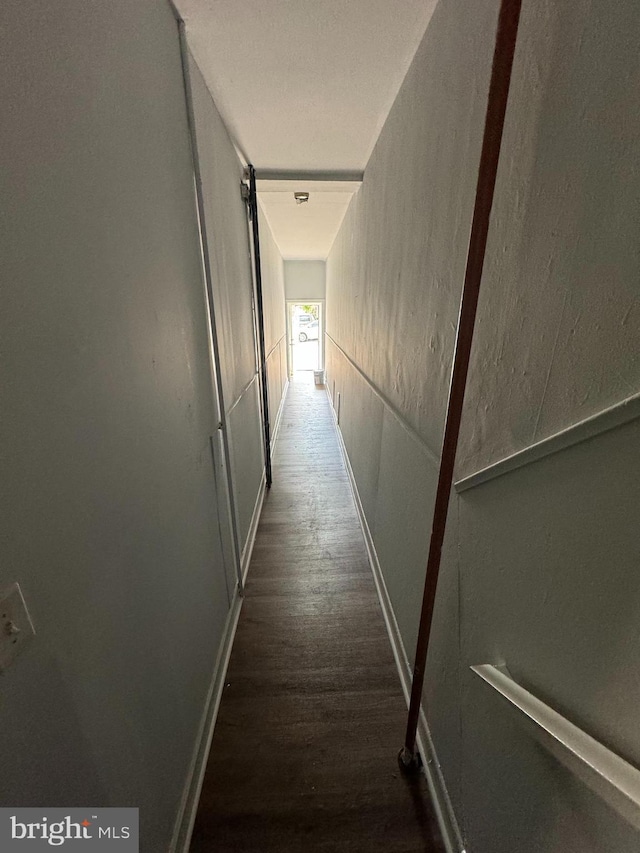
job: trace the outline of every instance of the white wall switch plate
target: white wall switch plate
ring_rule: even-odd
[[[13,662],[16,656],[26,648],[35,634],[34,628],[18,583],[14,583],[0,594],[0,672],[6,670]]]

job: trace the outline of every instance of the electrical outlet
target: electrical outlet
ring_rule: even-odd
[[[14,661],[17,655],[25,649],[35,634],[34,628],[18,583],[14,583],[0,594],[0,672],[6,670]]]

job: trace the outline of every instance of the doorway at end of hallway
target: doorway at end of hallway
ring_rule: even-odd
[[[289,343],[289,353],[288,366],[290,378],[304,379],[312,377],[314,371],[323,370],[324,354],[323,305],[319,302],[287,302],[287,335]]]

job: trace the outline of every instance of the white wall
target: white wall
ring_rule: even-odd
[[[166,0],[88,4],[70,0],[34,10],[10,0],[2,12],[9,37],[0,62],[2,181],[2,382],[0,386],[2,466],[0,587],[20,581],[38,633],[32,645],[1,680],[0,750],[13,767],[0,783],[0,803],[13,806],[126,805],[140,808],[142,852],[169,850],[190,779],[208,696],[232,604],[237,601],[235,568],[231,555],[231,527],[219,442],[220,402],[214,392],[209,328],[177,23]],[[216,369],[221,375],[241,544],[246,553],[261,487],[263,462],[247,222],[239,185],[243,169],[197,68],[190,63],[220,356]],[[272,394],[281,396],[286,375],[276,356],[285,331],[283,261],[266,233],[265,291]]]
[[[319,260],[285,260],[284,265],[285,289],[286,299],[292,301],[299,301],[324,300],[326,289],[325,279],[326,271],[325,261]]]
[[[233,486],[238,515],[241,551],[246,565],[251,544],[251,532],[256,521],[264,467],[264,459],[260,388],[255,337],[253,278],[249,250],[246,206],[241,196],[240,185],[244,170],[199,68],[190,53],[189,63],[208,239],[208,246],[212,263],[215,308],[227,426],[231,448]],[[271,429],[274,433],[287,378],[286,367],[284,280],[283,260],[264,216],[259,216],[267,376]]]
[[[218,418],[210,377],[206,315],[178,34],[168,3],[157,0],[31,4],[8,0],[1,11],[7,34],[0,60],[2,183],[2,380],[0,389],[2,444],[0,586],[20,581],[38,633],[32,646],[0,680],[0,748],[7,770],[0,781],[0,802],[7,806],[127,805],[140,807],[143,852],[167,851],[187,776],[230,601],[218,532],[216,491],[209,442]]]
[[[259,228],[262,275],[265,336],[265,347],[267,359],[267,369],[270,421],[272,438],[277,429],[281,407],[288,382],[286,356],[286,329],[284,263],[266,218],[259,202]]]
[[[260,391],[255,340],[253,310],[253,283],[249,251],[246,207],[239,190],[244,170],[194,58],[189,54],[189,66],[196,126],[196,134],[205,208],[204,218],[212,270],[214,299],[227,429],[231,452],[231,469],[239,532],[241,553],[245,552],[263,476],[264,460],[260,407]]]
[[[639,425],[636,420],[452,497],[424,702],[448,789],[469,848],[475,853],[636,850],[638,833],[542,750],[508,707],[468,670],[473,663],[506,663],[516,679],[631,762],[640,765],[636,715],[639,679],[637,537]],[[632,0],[615,5],[584,1],[565,9],[551,2],[524,5],[458,459],[458,477],[468,475],[640,391],[639,259],[634,234],[640,185],[640,118],[634,101],[640,78],[637,50],[640,14]],[[414,650],[461,283],[463,276],[498,3],[486,0],[469,8],[452,0],[441,0],[367,167],[362,188],[351,205],[327,263],[327,385],[340,405],[340,425],[407,653]]]

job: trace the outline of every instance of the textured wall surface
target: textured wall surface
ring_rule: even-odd
[[[639,834],[542,749],[512,710],[468,669],[473,663],[506,663],[515,679],[634,764],[640,764],[640,747],[634,710],[639,702],[637,560],[639,429],[635,421],[452,497],[428,668],[425,706],[446,781],[464,836],[473,852],[637,850]],[[615,5],[584,1],[568,9],[549,2],[525,4],[503,145],[458,462],[459,475],[471,473],[640,391],[637,221],[640,174],[638,110],[640,11],[631,0]],[[469,7],[454,0],[441,0],[376,146],[327,263],[327,381],[408,656],[414,650],[458,308],[471,215],[498,3],[487,0]]]
[[[445,1],[437,9],[369,161],[362,186],[351,203],[327,263],[327,328],[330,334],[435,453],[439,452],[462,278],[472,208],[491,53],[491,45],[497,12],[495,3],[477,3],[472,18],[463,4]]]
[[[324,300],[326,292],[326,262],[321,260],[285,260],[284,265],[286,300]]]
[[[634,2],[617,3],[612,10],[605,2],[525,4],[509,115],[496,194],[465,418],[465,432],[459,460],[460,474],[467,474],[598,412],[638,391],[640,384],[640,264],[639,221],[640,111],[634,107],[633,93],[640,83],[640,15]]]
[[[30,4],[8,0],[2,9],[3,49],[0,59],[2,190],[1,434],[2,438],[0,585],[20,581],[38,633],[32,646],[0,680],[0,753],[15,757],[0,784],[0,802],[18,806],[139,806],[144,853],[167,850],[189,768],[229,604],[216,517],[216,496],[209,440],[218,420],[210,376],[205,304],[177,26],[167,3],[156,0]]]

